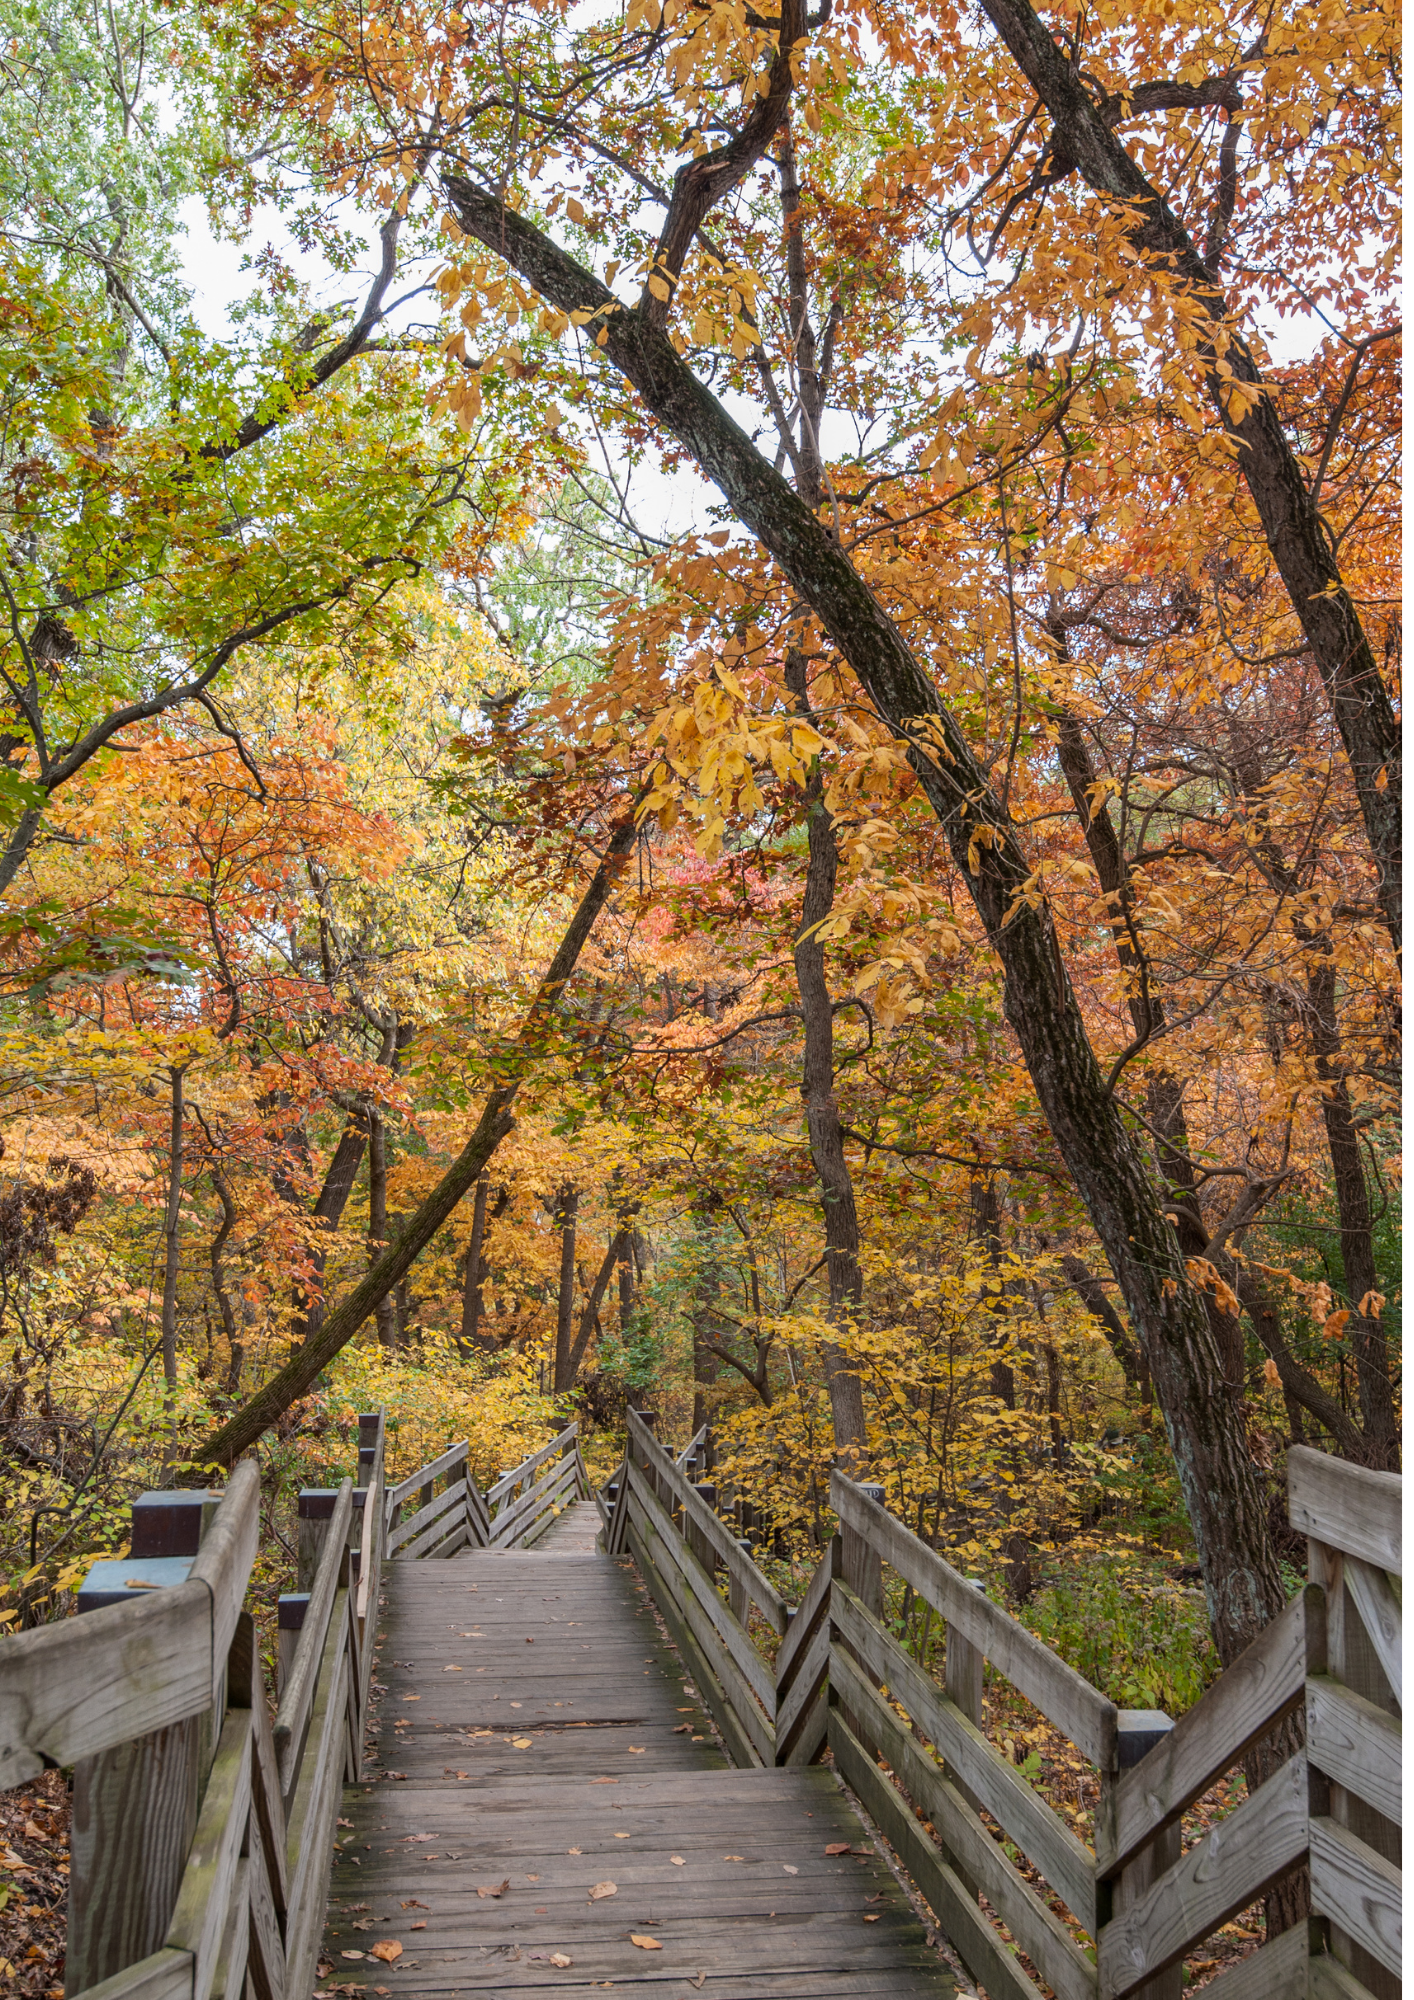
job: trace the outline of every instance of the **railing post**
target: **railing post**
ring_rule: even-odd
[[[1181,1822],[1177,1821],[1162,1830],[1109,1884],[1100,1884],[1100,1923],[1119,1917],[1136,1903],[1182,1856]],[[1111,1789],[1118,1781],[1119,1776],[1138,1765],[1174,1729],[1174,1720],[1161,1710],[1120,1710],[1117,1719],[1117,1771],[1113,1776],[1102,1774],[1102,1788]],[[1133,1992],[1127,2000],[1181,2000],[1184,1967],[1179,1961]],[[1108,1801],[1102,1796],[1101,1813],[1107,1809]]]
[[[200,1793],[214,1740],[211,1714],[193,1716],[79,1761],[74,1768],[65,1994],[81,1993],[160,1949],[170,1923],[197,1819]],[[104,1572],[148,1572],[159,1587],[183,1581],[219,1502],[211,1494],[190,1491],[146,1493],[132,1506],[133,1560],[97,1566],[79,1595],[79,1613],[113,1600],[103,1590]],[[107,1577],[122,1591],[122,1576]]]
[[[306,1593],[311,1587],[338,1496],[338,1489],[305,1487],[299,1492],[297,1504],[298,1530],[297,1555],[297,1578],[299,1590]]]
[[[277,1602],[277,1697],[283,1693],[298,1645],[310,1601],[310,1592],[281,1594]]]
[[[865,1536],[846,1524],[841,1523],[843,1581],[877,1619],[882,1617],[883,1607],[882,1559]],[[862,1495],[882,1506],[885,1498],[885,1489],[878,1484],[860,1483],[856,1488]]]
[[[684,1537],[690,1549],[710,1576],[715,1577],[719,1561],[716,1551],[706,1534],[695,1522],[689,1509],[682,1507]],[[710,1508],[715,1509],[717,1495],[715,1485],[703,1482],[695,1490]]]

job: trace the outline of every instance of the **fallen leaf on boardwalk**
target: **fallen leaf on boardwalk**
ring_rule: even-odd
[[[571,1966],[573,1962],[570,1956],[561,1952],[557,1952],[550,1955],[549,1962],[554,1966],[562,1969]]]
[[[799,1872],[798,1867],[790,1864],[783,1864],[784,1872],[791,1875],[797,1875]]]
[[[689,1982],[694,1988],[700,1990],[705,1984],[705,1971],[700,1971],[696,1977]]]
[[[689,1722],[684,1724],[675,1726],[672,1733],[690,1733],[693,1725]]]
[[[459,1672],[464,1671],[460,1665],[453,1664],[444,1667],[443,1671],[447,1673],[454,1672]]]
[[[371,1950],[371,1956],[391,1965],[403,1954],[403,1947],[400,1942],[394,1939],[384,1939],[375,1944]]]
[[[528,1636],[525,1641],[525,1643],[530,1644],[534,1644],[534,1639]]]
[[[461,1770],[456,1770],[455,1777],[459,1780],[464,1780],[468,1779],[470,1775],[467,1771]]]
[[[659,1950],[663,1949],[661,1941],[646,1935],[630,1933],[630,1941],[634,1946],[646,1950]]]
[[[532,1739],[525,1737],[517,1737],[510,1739],[513,1747],[522,1748],[532,1747]]]
[[[824,1849],[825,1856],[837,1856],[851,1853],[851,1845],[848,1841],[827,1844]]]
[[[526,1879],[530,1882],[538,1882],[540,1878],[539,1873],[528,1874]]]
[[[340,1827],[348,1829],[352,1829],[352,1822],[344,1818],[339,1818],[336,1824]]]
[[[646,1754],[646,1746],[628,1746],[630,1754]]]
[[[613,1837],[617,1839],[627,1839],[632,1836],[627,1832],[615,1832]]]
[[[361,1960],[365,1957],[365,1953],[360,1950],[346,1950],[341,1952],[340,1957],[346,1960]]]
[[[411,1702],[420,1701],[421,1696],[413,1693],[402,1698],[403,1702]]]
[[[404,1909],[409,1908],[419,1908],[431,1910],[429,1906],[417,1899],[413,1898],[402,1901],[401,1905]]]
[[[427,1925],[425,1920],[419,1920],[414,1922],[410,1926],[410,1930],[415,1931],[427,1929]]]
[[[866,1914],[862,1920],[866,1923],[876,1923],[880,1920],[880,1916],[877,1912],[872,1914]]]
[[[376,1995],[381,1996],[381,2000],[386,2000],[392,1990],[382,1986],[375,1986],[374,1991]]]
[[[686,1866],[685,1858],[679,1855],[674,1855],[670,1856],[671,1865],[682,1866]]]
[[[617,1895],[617,1885],[610,1880],[593,1885],[588,1892],[590,1900],[598,1900]]]
[[[723,1861],[734,1862],[745,1862],[745,1857],[735,1854],[723,1855]]]
[[[571,1848],[566,1852],[572,1856],[577,1856],[582,1853],[582,1849],[577,1846]]]
[[[483,1899],[487,1898],[498,1899],[510,1885],[510,1878],[505,1878],[497,1885],[479,1886],[477,1890],[477,1897]]]
[[[594,1785],[607,1784],[616,1784],[619,1782],[616,1778],[610,1777],[597,1777],[588,1781]]]
[[[429,1843],[435,1836],[429,1833],[423,1832],[414,1834],[404,1837],[409,1843]]]

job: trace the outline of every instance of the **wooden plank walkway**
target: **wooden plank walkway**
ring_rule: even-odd
[[[828,1770],[739,1771],[726,1764],[676,1653],[662,1640],[635,1572],[594,1550],[598,1511],[590,1503],[567,1510],[536,1549],[392,1564],[385,1570],[375,1729],[382,1776],[346,1789],[318,1990],[360,1988],[373,1995],[521,1995],[544,1987],[578,2000],[609,1987],[642,1987],[656,2000],[774,2000],[893,1995],[903,2000],[950,2000],[955,1987],[898,1885]],[[391,1964],[370,1955],[383,1939],[402,1945]]]

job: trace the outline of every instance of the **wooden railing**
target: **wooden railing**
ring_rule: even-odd
[[[697,1485],[632,1412],[626,1461],[613,1485],[605,1546],[632,1553],[736,1764],[809,1763],[828,1747],[837,1768],[901,1857],[968,1971],[993,2000],[1033,2000],[1042,1984],[1063,2000],[1177,2000],[1184,1959],[1244,1907],[1309,1862],[1315,1920],[1278,1936],[1209,1987],[1224,2000],[1306,1992],[1323,2000],[1393,2000],[1399,1976],[1399,1480],[1298,1448],[1290,1454],[1291,1519],[1311,1537],[1311,1583],[1183,1718],[1117,1708],[884,1509],[882,1491],[833,1475],[831,1497],[841,1526],[793,1613],[715,1513],[713,1487]],[[985,1735],[984,1667],[1018,1691],[1091,1765],[1099,1790],[1092,1850]],[[1182,1815],[1283,1723],[1300,1737],[1306,1747],[1184,1851]],[[885,1621],[886,1570],[900,1578],[946,1627],[946,1665],[941,1685],[900,1643]]]
[[[390,1490],[385,1489],[383,1413],[361,1417],[357,1478],[299,1495],[299,1590],[280,1599],[277,1713],[269,1715],[253,1616],[243,1605],[258,1546],[261,1489],[255,1460],[238,1463],[223,1494],[151,1493],[133,1507],[133,1556],[96,1566],[79,1595],[80,1617],[0,1640],[0,1790],[59,1765],[74,1767],[65,1995],[76,2000],[305,2000],[312,1987],[343,1784],[364,1776],[364,1734],[384,1558],[446,1555],[463,1546],[522,1547],[540,1535],[570,1498],[588,1490],[573,1424],[480,1496],[461,1443]]]
[[[386,1498],[389,1557],[448,1557],[464,1547],[481,1548],[525,1547],[534,1544],[572,1500],[589,1497],[589,1486],[580,1450],[578,1423],[572,1423],[513,1469],[503,1473],[483,1497],[469,1468],[469,1445],[458,1443],[391,1489]],[[404,1519],[401,1511],[411,1504],[416,1510]]]

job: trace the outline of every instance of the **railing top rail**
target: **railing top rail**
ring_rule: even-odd
[[[741,1548],[724,1523],[695,1488],[689,1484],[673,1460],[634,1411],[628,1411],[631,1446],[648,1457],[659,1477],[664,1480],[695,1526],[700,1528],[725,1563],[737,1574],[768,1621],[783,1636],[790,1622],[790,1610],[784,1599]]]
[[[1292,1446],[1287,1455],[1289,1514],[1293,1527],[1310,1538],[1367,1561],[1393,1574],[1402,1575],[1402,1478],[1398,1474],[1372,1470],[1304,1446]]]
[[[526,1477],[548,1459],[564,1451],[567,1446],[579,1437],[579,1424],[575,1420],[535,1452],[529,1455],[515,1468],[509,1471],[487,1491],[486,1498],[489,1505],[494,1505],[517,1483]]]
[[[389,1509],[400,1504],[412,1493],[453,1468],[469,1456],[469,1444],[461,1441],[387,1491],[385,1503]]]
[[[831,1476],[831,1503],[842,1522],[858,1534],[1031,1701],[1102,1773],[1115,1769],[1119,1709],[1001,1607],[996,1605],[857,1485],[836,1471]]]

